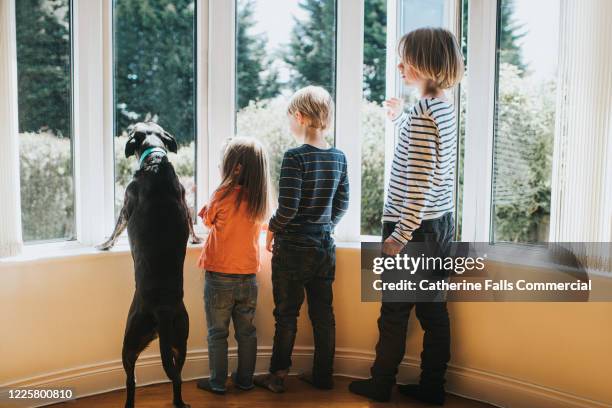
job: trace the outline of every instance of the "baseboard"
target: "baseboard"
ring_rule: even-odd
[[[447,374],[447,389],[451,393],[491,404],[499,407],[518,408],[607,408],[612,407],[608,404],[591,400],[501,375],[474,369],[450,365]],[[0,400],[3,406],[12,407],[37,407],[51,404],[58,401],[49,400],[33,405],[31,401],[8,400],[8,389],[22,388],[31,389],[71,389],[75,399],[125,388],[125,377],[121,360],[114,360],[100,364],[84,366],[23,379],[12,383],[0,385]],[[336,375],[358,378],[367,378],[374,357],[374,353],[339,347],[336,351],[335,370]],[[159,356],[145,355],[138,360],[136,371],[137,387],[168,381],[163,370]],[[189,350],[182,374],[185,381],[208,376],[208,354],[206,349]],[[310,369],[313,352],[312,347],[296,347],[292,358],[293,364],[292,371],[295,373]],[[400,366],[398,379],[408,382],[417,380],[420,369],[418,360],[406,358]],[[256,372],[266,372],[271,354],[271,347],[258,347]],[[229,359],[230,367],[235,366],[237,357],[235,348],[230,348]]]

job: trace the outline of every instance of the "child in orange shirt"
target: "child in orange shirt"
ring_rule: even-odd
[[[232,376],[235,385],[242,390],[252,389],[257,347],[256,329],[253,323],[257,298],[256,274],[259,270],[259,238],[268,210],[268,196],[269,176],[267,156],[261,144],[253,138],[232,138],[225,147],[221,164],[222,181],[209,202],[198,214],[210,231],[197,265],[206,270],[204,296],[208,335],[208,347],[210,378],[200,379],[197,384],[200,389],[224,395],[228,369],[227,342],[230,319],[233,321],[238,348],[238,368]]]

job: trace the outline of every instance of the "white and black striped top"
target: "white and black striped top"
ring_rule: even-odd
[[[421,98],[409,112],[405,112],[393,121],[399,129],[399,136],[395,149],[387,195],[383,212],[383,222],[398,222],[392,236],[397,241],[404,244],[411,240],[413,231],[419,228],[422,220],[434,219],[454,210],[454,194],[456,151],[456,117],[454,107],[451,103],[437,98]]]
[[[343,152],[335,148],[321,149],[305,144],[299,147],[288,150],[284,155],[280,174],[278,208],[269,223],[269,230],[275,232],[287,231],[302,232],[317,230],[328,227],[332,229],[337,224],[348,208],[349,196],[349,187],[346,158]]]

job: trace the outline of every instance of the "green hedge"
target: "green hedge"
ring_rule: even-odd
[[[554,83],[545,83],[537,85],[529,83],[511,66],[504,64],[501,70],[500,102],[498,116],[495,183],[493,187],[496,199],[494,228],[496,240],[530,242],[546,239],[550,209],[551,167],[554,126]],[[74,233],[74,215],[70,141],[47,133],[26,133],[21,135],[21,167],[22,213],[25,240],[47,239],[72,237]],[[379,104],[363,101],[361,114],[363,138],[362,143],[361,229],[363,234],[376,235],[380,233],[380,220],[384,197],[384,138],[385,118],[383,109]],[[269,152],[273,185],[277,187],[282,156],[285,151],[296,144],[288,129],[285,97],[252,103],[238,112],[237,127],[241,135],[256,137],[265,144]],[[187,192],[188,203],[193,207],[195,192],[194,177],[195,169],[194,152],[195,146],[193,142],[180,148],[178,152],[169,156]],[[137,166],[137,160],[133,157],[126,159],[123,154],[127,136],[115,137],[116,209],[120,209],[125,188]]]

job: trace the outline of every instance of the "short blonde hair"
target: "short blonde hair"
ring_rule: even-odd
[[[286,112],[291,115],[299,112],[309,121],[307,126],[318,129],[327,129],[333,121],[334,104],[333,99],[328,91],[321,87],[317,86],[307,86],[295,92],[290,101]]]
[[[403,62],[411,66],[424,78],[430,81],[430,88],[439,89],[448,89],[460,82],[464,73],[464,65],[462,53],[455,36],[448,30],[441,28],[419,28],[404,35],[399,42],[399,53]]]

